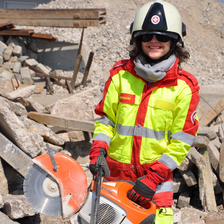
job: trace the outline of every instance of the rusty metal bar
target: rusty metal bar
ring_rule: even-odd
[[[92,52],[90,52],[86,67],[84,74],[83,80],[82,81],[82,85],[85,86],[86,84],[87,79],[91,65],[93,59],[94,53]]]

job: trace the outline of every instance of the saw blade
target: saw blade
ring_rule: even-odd
[[[23,187],[25,196],[27,200],[32,207],[33,208],[40,213],[49,216],[62,216],[62,205],[60,191],[58,183],[46,172],[38,166],[35,164],[31,167],[30,167],[25,175],[24,185]]]

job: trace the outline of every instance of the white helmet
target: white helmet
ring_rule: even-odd
[[[162,34],[169,36],[177,40],[182,43],[183,43],[183,38],[186,34],[186,27],[184,23],[182,23],[181,15],[180,14],[178,10],[171,4],[162,0],[155,0],[157,1],[147,3],[138,10],[135,16],[134,22],[131,26],[130,31],[132,35],[132,37],[136,37],[140,35],[149,33]]]

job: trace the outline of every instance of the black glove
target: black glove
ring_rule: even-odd
[[[138,178],[135,183],[134,187],[128,192],[128,198],[133,201],[142,206],[145,208],[148,208],[149,204],[149,201],[151,201],[153,196],[154,196],[155,192],[152,188],[150,188],[147,178],[144,176],[145,177]]]
[[[110,176],[110,171],[107,163],[105,157],[107,155],[105,149],[101,148],[95,148],[90,150],[90,172],[94,175],[96,175],[99,167],[102,167],[103,174],[101,175],[108,177]]]

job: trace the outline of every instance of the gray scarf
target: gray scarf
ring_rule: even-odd
[[[167,59],[155,64],[151,66],[150,64],[146,62],[145,58],[141,55],[139,55],[135,58],[134,63],[135,63],[135,67],[134,69],[138,75],[147,81],[151,83],[151,82],[155,82],[160,80],[164,78],[166,76],[166,72],[171,69],[171,68],[174,64],[176,60],[176,56],[173,54]]]

